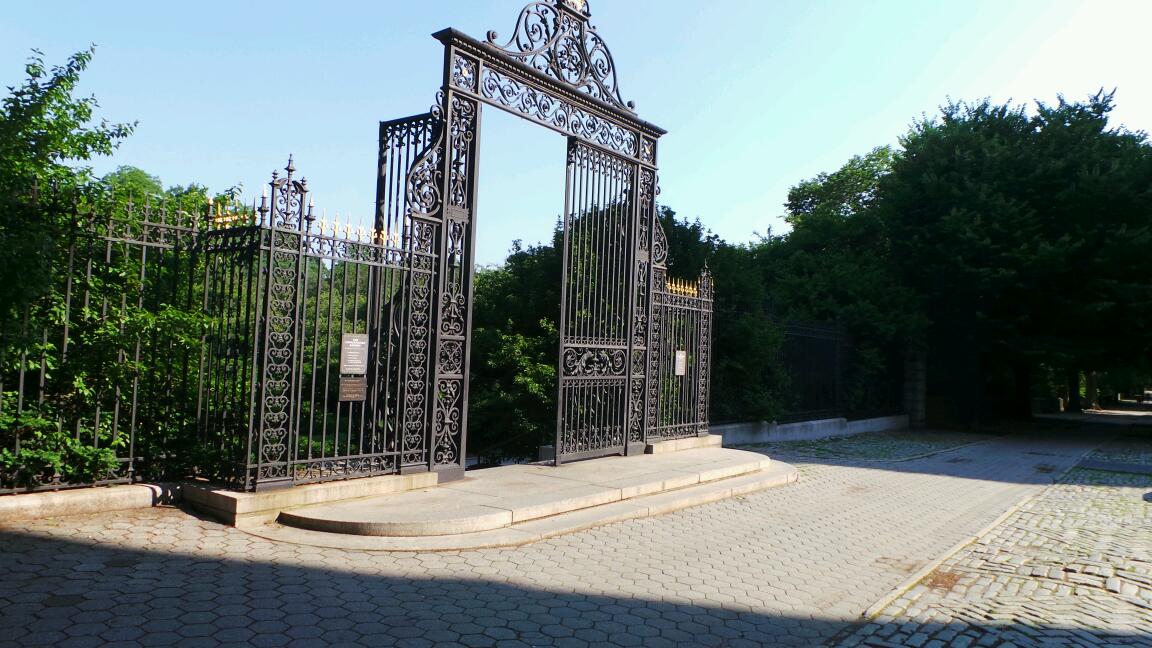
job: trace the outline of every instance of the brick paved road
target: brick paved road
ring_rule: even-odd
[[[980,539],[948,559],[919,584],[884,609],[875,621],[852,633],[844,633],[836,643],[845,646],[1034,646],[1152,646],[1152,476],[1076,469]],[[1146,439],[1140,444],[1117,444],[1093,455],[1094,459],[1114,458],[1119,454],[1130,460],[1138,454],[1151,460]]]
[[[265,541],[172,508],[54,520],[0,530],[0,646],[93,646],[98,645],[267,646],[335,644],[384,646],[669,645],[821,645],[912,572],[1046,484],[1090,446],[1090,442],[1050,442],[1040,446],[1012,440],[998,440],[904,463],[870,464],[843,459],[803,465],[799,484],[653,518],[620,523],[517,548],[448,553],[390,554],[329,550]]]

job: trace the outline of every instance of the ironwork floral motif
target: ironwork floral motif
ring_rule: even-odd
[[[446,224],[448,266],[445,270],[446,274],[445,289],[441,299],[440,333],[459,337],[465,334],[465,317],[467,302],[463,284],[463,274],[460,267],[463,263],[464,241],[466,230],[466,223],[456,219],[449,219]]]
[[[408,175],[406,197],[408,214],[416,215],[430,215],[435,213],[442,203],[441,188],[443,177],[444,129],[440,126],[435,142],[416,162]]]
[[[590,113],[562,99],[527,85],[489,67],[484,67],[481,73],[481,95],[511,109],[536,122],[556,128],[566,133],[607,147],[632,157],[637,155],[638,142],[636,133],[613,122]]]
[[[477,72],[479,65],[476,60],[457,53],[453,57],[452,80],[453,85],[473,92],[477,91],[477,86],[478,76]]]
[[[620,376],[626,374],[627,362],[627,353],[621,349],[610,349],[578,348],[570,347],[564,349],[562,362],[564,375],[577,377],[586,376]]]
[[[437,465],[456,464],[459,460],[459,447],[458,440],[462,430],[463,392],[461,379],[442,379],[437,381],[435,418],[434,427],[438,432],[434,460]]]
[[[475,101],[453,94],[451,102],[450,152],[450,205],[458,207],[468,207],[470,184],[469,168],[471,164],[473,143],[475,138],[477,106]]]
[[[527,5],[520,13],[512,38],[503,45],[497,44],[498,34],[492,30],[488,34],[488,44],[541,72],[597,99],[626,110],[634,110],[634,104],[623,100],[619,92],[615,64],[606,43],[588,22],[589,14],[585,2],[578,10],[574,6],[579,0],[545,0]]]

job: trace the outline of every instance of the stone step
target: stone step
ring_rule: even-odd
[[[670,452],[677,452],[685,450],[709,447],[722,447],[723,436],[718,434],[708,434],[708,435],[697,437],[691,437],[661,441],[648,444],[645,448],[646,454],[662,454]]]
[[[533,520],[762,471],[771,465],[771,459],[758,453],[712,447],[705,447],[654,456],[610,457],[559,466],[516,465],[469,472],[465,479],[418,490],[286,510],[278,516],[279,524],[320,532],[373,536],[402,537],[459,535],[502,528]]]
[[[798,479],[797,469],[783,462],[772,462],[763,469],[675,489],[638,496],[524,521],[499,528],[447,535],[403,536],[356,535],[318,531],[272,523],[244,529],[249,533],[272,540],[319,547],[377,551],[454,551],[519,545],[616,522],[659,515],[686,508],[793,483]]]

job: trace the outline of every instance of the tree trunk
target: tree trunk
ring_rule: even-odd
[[[1099,405],[1097,381],[1097,375],[1095,371],[1088,371],[1086,374],[1086,390],[1085,399],[1089,408],[1094,409],[1100,409]]]
[[[1031,364],[1025,359],[1021,358],[1013,362],[1014,384],[1014,390],[1010,413],[1012,418],[1026,420],[1032,417],[1031,368]]]
[[[1067,368],[1065,378],[1066,382],[1068,397],[1066,408],[1066,412],[1078,413],[1082,411],[1080,395],[1080,373],[1076,368]]]

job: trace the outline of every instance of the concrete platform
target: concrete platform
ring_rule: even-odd
[[[466,479],[429,488],[282,511],[276,523],[246,526],[244,531],[269,539],[325,547],[390,551],[454,550],[516,545],[621,520],[651,516],[793,482],[798,474],[792,466],[771,460],[759,453],[705,446],[685,450],[632,457],[612,457],[559,466],[517,465],[470,472]]]

